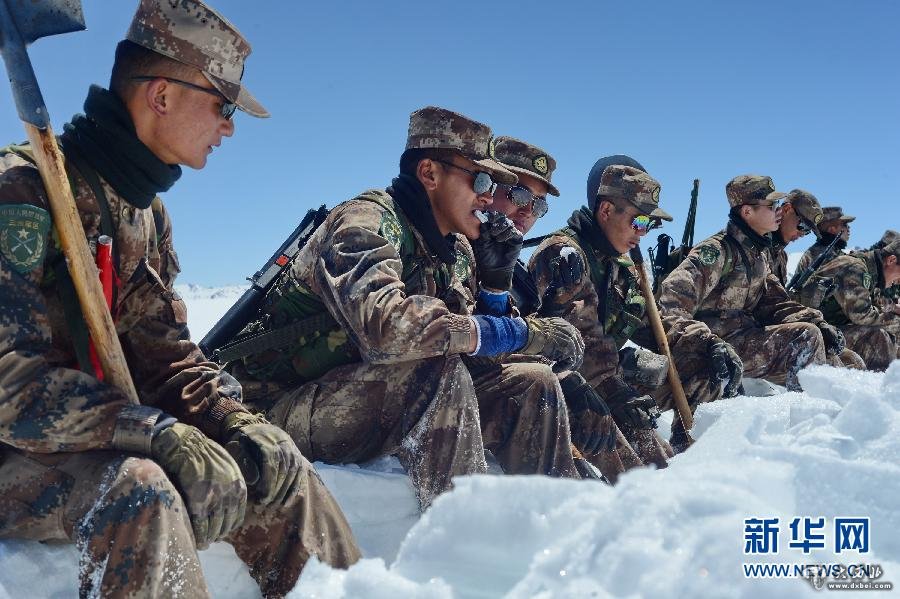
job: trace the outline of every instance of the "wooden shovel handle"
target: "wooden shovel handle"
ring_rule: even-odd
[[[88,246],[66,173],[62,156],[51,128],[40,129],[28,123],[23,123],[32,147],[37,165],[48,195],[53,221],[59,236],[90,336],[95,345],[105,377],[105,381],[119,388],[133,403],[138,404],[139,400],[108,308],[104,298],[95,263]]]
[[[659,348],[668,359],[668,379],[673,395],[678,413],[682,421],[685,431],[689,434],[693,424],[692,413],[684,392],[667,339],[656,303],[644,265],[641,263],[636,265],[641,289],[645,299],[650,323]]]

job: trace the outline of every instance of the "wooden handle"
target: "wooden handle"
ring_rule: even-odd
[[[23,123],[32,147],[38,168],[48,195],[52,217],[59,236],[86,323],[100,360],[106,381],[120,389],[135,404],[140,403],[109,311],[106,305],[96,266],[86,241],[85,235],[65,170],[62,156],[50,127],[40,129],[28,123]]]
[[[636,265],[642,292],[645,298],[650,322],[659,347],[668,359],[668,380],[670,384],[678,413],[682,421],[684,428],[690,440],[689,433],[693,425],[692,413],[684,392],[668,343],[661,319],[646,271],[642,263]]]

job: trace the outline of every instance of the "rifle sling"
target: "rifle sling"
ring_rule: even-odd
[[[332,315],[326,311],[275,329],[256,334],[247,338],[229,343],[216,351],[214,357],[219,363],[225,363],[240,359],[246,356],[283,347],[295,342],[298,338],[317,331],[323,331],[331,328],[338,324]]]

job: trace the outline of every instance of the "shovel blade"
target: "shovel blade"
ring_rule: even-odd
[[[23,41],[26,45],[42,37],[84,30],[86,28],[80,0],[0,0],[6,3]]]

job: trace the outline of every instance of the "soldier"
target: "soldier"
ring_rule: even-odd
[[[629,339],[651,348],[656,347],[647,325],[644,299],[639,288],[633,264],[623,255],[638,244],[654,222],[673,219],[659,207],[659,184],[634,160],[626,156],[600,158],[589,177],[588,205],[574,212],[568,221],[568,226],[545,239],[532,257],[529,266],[542,296],[541,315],[561,315],[580,329],[586,345],[585,360],[579,372],[610,408],[615,422],[643,463],[665,467],[672,450],[656,433],[657,401],[648,393],[657,391],[664,381],[668,363],[661,359],[654,380],[628,381],[618,352]],[[687,384],[695,385],[697,395],[704,397],[718,391],[719,381],[712,385],[705,365],[702,374],[695,368]],[[574,261],[582,266],[561,268],[560,264],[569,265]]]
[[[742,175],[730,180],[725,189],[731,208],[727,228],[698,244],[662,283],[659,302],[673,353],[689,350],[700,352],[705,348],[726,342],[728,354],[735,352],[743,363],[743,374],[784,385],[790,390],[800,390],[797,372],[808,364],[825,363],[826,353],[837,355],[844,349],[843,337],[837,329],[825,322],[820,312],[791,301],[770,268],[766,255],[770,246],[770,233],[778,229],[781,218],[779,203],[787,194],[776,192],[771,178],[757,175]]]
[[[786,246],[811,232],[816,231],[817,224],[823,220],[822,210],[817,199],[811,193],[798,189],[794,189],[785,196],[781,209],[781,219],[778,230],[773,232],[770,253],[772,271],[783,286],[787,285],[787,258]]]
[[[292,435],[305,455],[328,462],[359,462],[394,453],[408,472],[423,510],[450,485],[452,476],[486,471],[484,448],[491,449],[505,472],[577,477],[571,453],[567,415],[555,373],[545,364],[499,364],[493,369],[471,374],[461,358],[467,355],[493,357],[512,352],[544,355],[564,367],[579,363],[583,349],[576,331],[561,319],[526,319],[510,316],[471,315],[475,303],[509,302],[502,294],[508,290],[522,238],[506,221],[480,221],[497,181],[513,185],[518,178],[490,158],[490,128],[445,108],[426,107],[411,114],[406,149],[400,159],[400,174],[386,191],[371,190],[336,206],[276,282],[256,320],[246,327],[244,336],[258,335],[256,344],[232,367],[257,406]],[[467,237],[475,240],[481,260],[477,264]],[[476,290],[473,281],[479,281],[486,289]]]
[[[878,293],[878,298],[876,303],[880,308],[885,309],[890,307],[900,299],[900,284],[894,284],[885,289],[883,293]],[[881,239],[870,247],[869,250],[881,249],[886,245],[900,238],[900,233],[894,230],[889,229],[884,234]]]
[[[896,240],[881,248],[839,256],[821,268],[816,274],[833,280],[836,284],[833,292],[822,304],[821,311],[829,322],[839,327],[846,337],[848,346],[862,356],[868,369],[883,370],[898,356],[898,335],[900,331],[900,308],[896,303],[881,307],[876,304],[877,294],[900,281],[900,240]]]
[[[847,247],[850,231],[849,223],[855,220],[854,216],[844,215],[841,207],[824,207],[822,221],[818,224],[819,236],[815,243],[802,255],[797,267],[797,272],[804,270],[812,262],[825,251],[832,241],[837,237],[841,238],[832,251],[832,256],[825,259],[824,264],[843,254],[843,250]]]
[[[348,525],[335,501],[287,434],[244,408],[238,383],[207,361],[189,337],[184,303],[172,289],[178,266],[168,216],[156,193],[168,190],[181,175],[179,164],[202,169],[212,148],[234,133],[232,117],[237,108],[257,118],[269,115],[239,81],[250,47],[233,26],[199,0],[174,3],[142,0],[125,39],[118,45],[109,90],[92,85],[81,114],[64,127],[61,142],[85,234],[93,247],[102,233],[113,237],[119,281],[112,314],[141,403],[133,406],[121,391],[99,380],[89,359],[87,334],[62,253],[53,237],[45,192],[29,146],[10,147],[0,158],[0,437],[0,538],[73,541],[81,552],[79,591],[82,596],[208,596],[196,550],[222,538],[231,543],[266,597],[290,592],[309,556],[345,568],[361,556]],[[247,486],[235,459],[258,477],[246,512]]]
[[[598,468],[610,482],[614,482],[626,468],[641,465],[641,461],[630,447],[623,445],[616,450],[616,442],[619,432],[605,402],[577,371],[560,373],[562,387],[568,408],[573,443],[582,455]],[[494,194],[493,209],[507,216],[522,235],[527,234],[539,218],[543,217],[549,209],[547,195],[560,196],[551,179],[557,162],[542,149],[511,137],[495,137],[495,158],[508,169],[516,173],[519,179],[515,186],[499,184]],[[541,301],[534,278],[522,262],[517,259],[510,293],[513,302],[522,314],[533,314],[537,312]],[[570,280],[580,277],[585,265],[573,254],[568,260],[554,262],[554,267],[566,271],[561,275],[555,271],[553,278],[558,279],[563,276]],[[514,359],[525,359],[521,355]]]
[[[783,287],[787,284],[787,257],[786,246],[812,231],[818,232],[817,224],[823,220],[823,213],[816,198],[810,193],[797,188],[787,194],[781,206],[781,219],[778,230],[772,233],[772,244],[769,250],[772,271]],[[845,366],[857,369],[865,369],[865,365],[861,357],[855,352],[845,347],[838,356],[828,356],[829,363],[837,367]],[[816,301],[799,294],[794,299],[810,307],[818,308],[818,305],[811,305]]]

